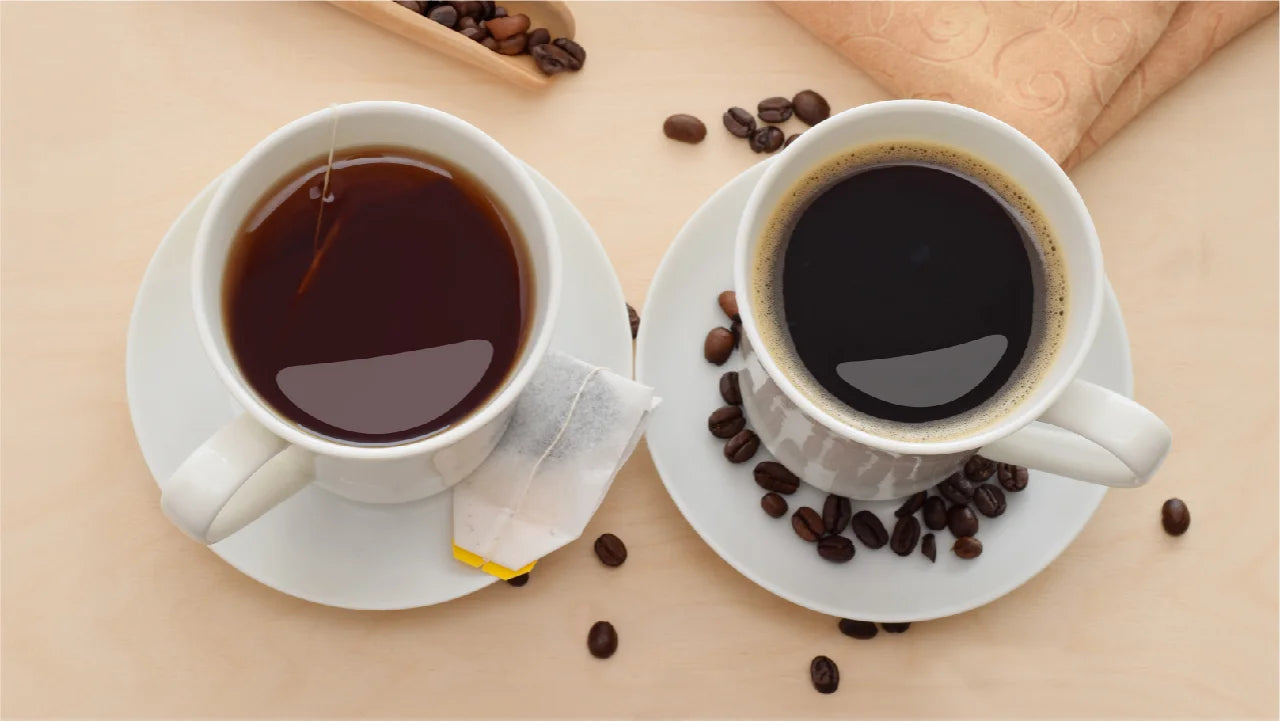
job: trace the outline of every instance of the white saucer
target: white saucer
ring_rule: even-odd
[[[214,552],[243,573],[276,590],[314,602],[351,609],[396,609],[425,606],[451,600],[491,584],[495,578],[454,560],[451,554],[451,493],[446,492],[417,502],[397,505],[367,505],[349,501],[311,485],[235,535],[211,547]],[[194,234],[218,180],[213,181],[184,209],[153,256],[134,304],[127,343],[127,391],[134,428],[146,462],[157,482],[162,484],[195,447],[240,412],[204,357],[191,316],[189,278]],[[565,267],[562,311],[551,347],[631,377],[632,345],[624,297],[609,260],[592,229],[561,192],[530,167],[529,172],[546,199],[561,235]]]
[[[741,366],[738,353],[723,367],[710,366],[701,355],[706,331],[726,322],[716,302],[717,293],[732,286],[732,254],[737,224],[750,191],[766,166],[762,161],[715,193],[690,219],[674,241],[653,280],[643,313],[636,355],[638,381],[653,386],[664,399],[653,415],[647,433],[649,449],[668,492],[691,525],[724,560],[762,587],[797,604],[833,616],[885,622],[925,620],[959,613],[995,600],[1032,578],[1066,548],[1092,515],[1107,489],[1033,471],[1026,492],[1008,494],[1008,512],[996,519],[980,518],[984,555],[972,561],[959,560],[950,550],[953,538],[947,529],[937,533],[937,563],[932,565],[917,551],[907,559],[895,556],[887,547],[873,551],[858,544],[857,556],[847,564],[835,565],[821,559],[811,545],[797,538],[787,517],[772,519],[759,508],[763,491],[754,483],[751,468],[769,455],[763,449],[748,464],[732,465],[723,458],[720,442],[706,431],[706,418],[719,405],[718,377]],[[1079,376],[1132,396],[1132,373],[1128,341],[1114,294],[1109,288],[1098,338]],[[820,510],[825,494],[805,485],[787,500],[791,510],[805,504]],[[855,508],[868,508],[889,521],[898,502],[855,503]]]

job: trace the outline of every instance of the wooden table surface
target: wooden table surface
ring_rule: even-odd
[[[400,99],[439,107],[477,124],[560,185],[599,232],[630,300],[639,306],[671,238],[704,198],[759,157],[718,128],[722,109],[813,86],[838,109],[887,97],[870,80],[766,4],[575,4],[588,69],[541,93],[508,87],[321,4],[4,4],[0,8],[2,109],[2,508],[3,714],[12,717],[374,716],[1069,717],[1273,716],[1277,709],[1277,23],[1274,15],[1222,51],[1073,174],[1095,218],[1133,345],[1138,399],[1166,419],[1175,434],[1174,452],[1148,488],[1110,493],[1080,537],[1051,567],[1020,589],[979,610],[864,643],[838,635],[834,620],[779,600],[730,569],[694,534],[665,493],[643,446],[626,467],[583,539],[546,559],[523,590],[499,584],[452,604],[403,612],[359,613],[312,605],[259,586],[180,534],[159,513],[157,491],[133,438],[124,392],[124,340],[134,293],[161,234],[193,195],[271,129],[329,103],[362,99]],[[660,124],[672,112],[697,113],[712,127],[707,142],[692,148],[663,139]],[[608,529],[626,538],[632,557],[619,572],[603,573],[588,540]],[[620,628],[622,650],[606,663],[587,656],[586,627],[601,617]],[[1195,519],[1187,536],[1171,539],[1159,530],[1159,505],[1170,495],[1186,498]],[[838,694],[823,697],[810,689],[806,665],[819,652],[839,662],[843,679]]]

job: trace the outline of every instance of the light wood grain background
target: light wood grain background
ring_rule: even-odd
[[[166,228],[190,197],[271,129],[328,103],[371,98],[408,100],[442,108],[479,125],[558,184],[598,230],[631,301],[640,305],[657,264],[680,225],[713,190],[759,158],[717,127],[722,109],[813,86],[838,109],[886,97],[865,76],[799,30],[770,4],[575,4],[588,68],[542,92],[516,90],[319,4],[3,4],[0,8],[0,216],[2,307],[2,560],[2,712],[9,717],[375,716],[1070,717],[1272,717],[1277,711],[1277,25],[1275,15],[1231,44],[1073,174],[1094,215],[1133,343],[1138,398],[1166,419],[1175,432],[1174,454],[1149,488],[1109,494],[1079,539],[1045,573],[998,602],[959,617],[915,625],[906,635],[859,642],[838,635],[833,620],[780,601],[731,570],[694,534],[665,494],[643,446],[619,477],[587,536],[545,560],[527,588],[496,586],[455,603],[407,612],[356,613],[309,605],[257,585],[178,533],[159,514],[157,492],[133,439],[124,394],[124,341],[128,315],[143,269]],[[661,137],[661,120],[673,111],[700,114],[712,129],[702,146],[680,146]],[[594,661],[582,647],[587,627],[602,617],[619,627],[622,650],[609,662]],[[603,571],[588,540],[606,529],[626,539],[632,557],[618,573]],[[1187,536],[1172,540],[1159,530],[1159,505],[1173,494],[1188,500],[1194,520]],[[841,664],[839,693],[821,697],[808,686],[807,663],[818,652]]]

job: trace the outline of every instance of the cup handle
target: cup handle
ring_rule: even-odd
[[[1115,392],[1076,378],[1039,420],[981,449],[982,455],[993,460],[1030,467],[1067,477],[1113,487],[1135,487],[1145,484],[1167,456],[1171,445],[1171,432],[1163,421],[1146,408]]]
[[[166,516],[187,535],[204,544],[213,544],[236,532],[308,484],[314,475],[313,454],[299,447],[291,445],[269,431],[246,414],[242,414],[199,446],[179,467],[162,490],[161,506]]]

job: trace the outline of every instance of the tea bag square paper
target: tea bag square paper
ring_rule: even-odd
[[[657,402],[652,389],[604,369],[553,351],[548,355],[519,398],[507,431],[487,459],[454,489],[454,556],[503,579],[525,572],[538,559],[579,537],[642,434],[650,412]]]

